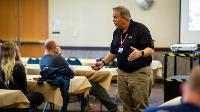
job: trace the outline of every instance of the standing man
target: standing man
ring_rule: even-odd
[[[111,45],[110,52],[105,58],[98,62],[92,67],[95,71],[100,69],[105,65],[114,59],[117,58],[117,63],[118,67],[117,71],[118,73],[118,88],[119,96],[123,104],[123,111],[126,112],[140,112],[140,111],[148,106],[148,98],[150,94],[151,88],[151,82],[150,75],[152,75],[152,70],[150,66],[150,65],[152,61],[152,55],[154,51],[154,46],[152,38],[150,32],[146,26],[140,23],[136,22],[131,19],[131,16],[129,11],[126,7],[122,6],[118,6],[118,7],[113,8],[113,21],[116,27],[116,29],[113,34],[113,39]]]

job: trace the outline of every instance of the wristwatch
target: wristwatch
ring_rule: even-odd
[[[141,50],[142,57],[141,55],[142,58],[144,55],[144,50]]]
[[[104,66],[106,65],[105,61],[103,60],[99,60],[103,62]]]

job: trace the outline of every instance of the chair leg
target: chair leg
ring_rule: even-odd
[[[36,111],[36,107],[35,106],[32,110],[32,112],[35,112]]]
[[[30,112],[37,112],[38,111],[37,107],[32,107],[34,108],[30,108],[29,111]]]
[[[88,97],[84,97],[84,94],[79,94],[78,97],[80,101],[80,108],[81,108],[80,112],[85,112],[86,111],[86,107],[88,104]]]
[[[118,89],[116,89],[115,101],[117,101],[118,97],[119,99],[118,93]]]
[[[43,112],[45,112],[48,105],[48,102],[46,102],[44,107]]]
[[[100,103],[100,112],[104,112],[102,111],[103,109],[102,110],[103,107],[103,106],[101,102]]]
[[[31,108],[27,111],[29,112],[33,112],[33,110]]]
[[[54,104],[52,103],[50,103],[50,111],[53,112],[54,112]]]
[[[32,111],[33,112],[37,112],[38,110],[37,106],[33,108]]]

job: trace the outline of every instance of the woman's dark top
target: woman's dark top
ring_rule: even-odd
[[[25,95],[26,93],[27,84],[26,75],[25,69],[23,65],[24,64],[18,63],[16,65],[15,63],[15,67],[14,65],[12,76],[13,74],[13,81],[10,81],[8,85],[8,89],[21,90]],[[1,75],[0,76],[1,76],[3,81],[5,82],[5,75],[3,71],[1,71]]]

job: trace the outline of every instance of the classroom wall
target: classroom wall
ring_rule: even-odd
[[[89,47],[109,47],[112,39],[112,33],[115,28],[112,22],[112,8],[116,6],[123,5],[130,9],[131,14],[133,20],[140,22],[146,25],[150,29],[152,36],[155,41],[155,48],[169,48],[173,44],[179,42],[179,14],[180,0],[154,0],[155,2],[153,6],[150,10],[145,11],[140,9],[137,5],[135,0],[49,0],[49,36],[54,38],[63,46],[70,46],[74,47],[78,46]],[[63,53],[65,57],[69,57],[73,56],[79,58],[93,58],[102,57],[106,55],[110,50],[100,50],[68,49],[72,47],[66,47]],[[188,67],[189,61],[185,59],[180,58],[177,62],[179,64],[178,68],[184,68],[182,69],[177,69],[178,73],[182,74],[188,73],[189,69]],[[159,60],[163,63],[163,56],[165,52],[160,51],[156,51],[153,58]],[[169,64],[168,68],[169,70],[169,74],[173,74],[173,59],[169,59]],[[60,32],[60,35],[53,35],[52,32]]]
[[[171,47],[169,46],[175,43],[178,43],[179,39],[179,10],[180,0],[154,0],[155,2],[153,6],[150,10],[145,11],[140,9],[136,4],[136,0],[49,0],[49,36],[54,38],[63,46],[80,46],[103,47],[109,47],[112,39],[112,33],[115,28],[112,22],[112,8],[116,6],[123,5],[130,9],[133,20],[141,22],[147,26],[150,30],[153,38],[155,41],[155,46],[160,48],[165,47]]]

